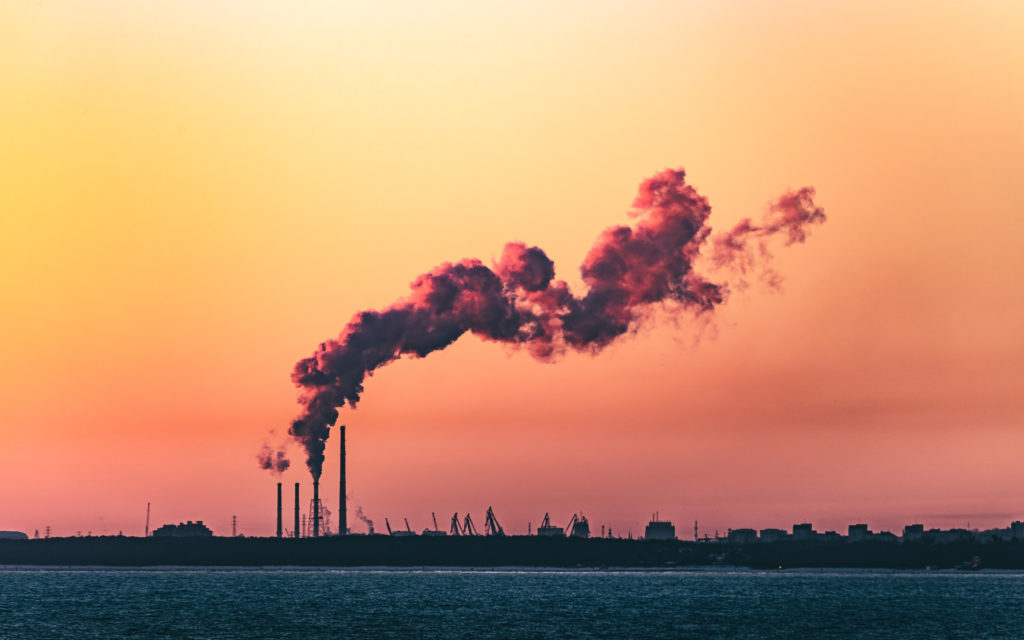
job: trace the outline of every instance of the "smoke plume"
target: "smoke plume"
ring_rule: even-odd
[[[306,448],[308,466],[314,479],[320,478],[326,441],[343,405],[356,406],[363,391],[364,379],[377,369],[403,356],[422,357],[451,344],[467,331],[487,340],[525,347],[537,360],[550,361],[568,350],[596,354],[619,337],[635,329],[657,305],[679,313],[708,313],[725,301],[729,290],[725,282],[714,282],[695,270],[702,248],[709,244],[712,269],[730,268],[743,273],[770,259],[766,241],[780,235],[787,245],[805,240],[808,225],[824,222],[824,212],[813,204],[813,189],[805,188],[784,195],[769,207],[762,223],[745,220],[728,232],[713,237],[707,222],[711,210],[707,200],[686,182],[683,169],[662,171],[642,182],[629,214],[636,220],[630,225],[614,226],[602,232],[584,260],[580,271],[587,291],[577,298],[563,280],[556,280],[554,264],[542,249],[517,242],[506,244],[499,260],[489,268],[476,258],[441,265],[411,282],[411,293],[386,309],[356,312],[337,339],[324,341],[313,355],[297,362],[291,377],[300,390],[301,415],[294,420],[288,432]]]
[[[355,515],[368,526],[369,533],[374,533],[374,525],[373,521],[365,516],[360,506],[356,506]]]
[[[781,277],[770,265],[772,255],[768,246],[768,239],[782,234],[785,246],[806,241],[807,225],[825,222],[824,210],[814,205],[813,198],[815,191],[809,186],[796,191],[787,193],[771,204],[761,223],[756,225],[750,218],[743,219],[727,232],[716,234],[711,237],[711,262],[715,268],[730,268],[743,276],[760,268],[762,280],[777,289],[781,282]],[[746,286],[745,277],[738,280],[742,286]]]
[[[268,470],[274,474],[279,475],[290,467],[290,462],[287,458],[285,451],[278,449],[276,450],[268,444],[264,444],[257,456],[258,463],[261,469]]]

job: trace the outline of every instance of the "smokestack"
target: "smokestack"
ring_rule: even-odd
[[[340,454],[339,458],[340,478],[339,515],[338,527],[339,535],[347,535],[347,504],[346,481],[346,454],[345,431],[345,425],[339,426]]]
[[[319,480],[314,480],[313,485],[313,537],[318,539],[319,535],[320,506],[318,494],[319,494]]]
[[[294,521],[294,530],[293,534],[295,538],[300,538],[300,503],[299,501],[300,485],[297,481],[295,484]]]
[[[277,522],[276,537],[281,539],[283,534],[282,523],[282,483],[278,481],[277,486]]]

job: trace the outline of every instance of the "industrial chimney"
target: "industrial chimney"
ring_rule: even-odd
[[[276,537],[281,538],[283,534],[282,525],[282,482],[277,482],[277,520]]]
[[[297,481],[295,485],[294,529],[293,534],[295,538],[300,538],[300,503],[299,501],[300,485]]]
[[[345,425],[339,426],[340,454],[339,458],[340,478],[339,512],[338,529],[339,535],[347,535],[347,505],[346,482],[346,454],[345,431]]]
[[[319,495],[319,480],[314,480],[313,485],[313,537],[318,539],[319,535],[320,508]]]

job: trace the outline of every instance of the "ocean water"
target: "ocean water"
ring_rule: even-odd
[[[309,569],[265,568],[68,569],[0,567],[0,639],[121,638],[311,639],[328,638],[855,638],[1024,638],[1024,572],[758,571],[744,570],[594,571],[511,569]]]

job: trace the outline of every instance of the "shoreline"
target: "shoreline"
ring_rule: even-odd
[[[286,567],[477,568],[509,567],[593,570],[627,569],[708,571],[733,568],[767,571],[794,569],[852,569],[967,570],[990,569],[1024,570],[1024,541],[983,544],[975,543],[804,542],[788,541],[743,544],[611,539],[539,538],[535,536],[425,538],[421,537],[355,536],[295,539],[277,538],[145,538],[112,536],[0,541],[0,566],[217,567]]]

